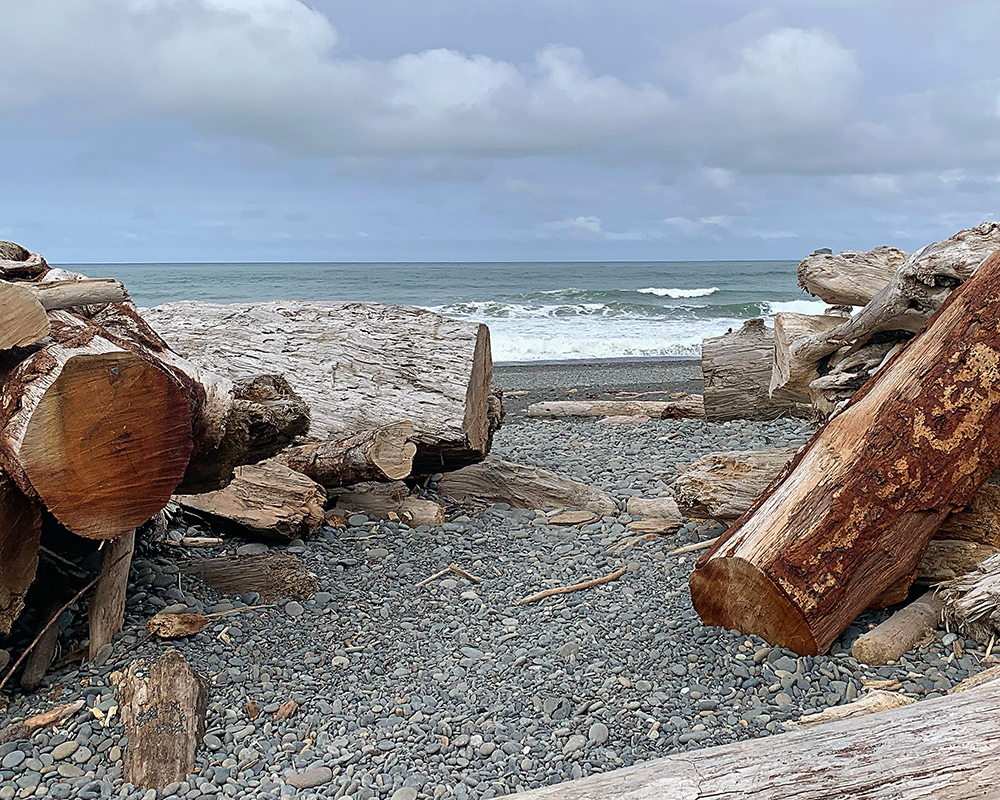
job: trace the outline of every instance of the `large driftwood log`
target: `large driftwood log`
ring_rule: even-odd
[[[869,252],[848,250],[836,255],[831,252],[816,252],[799,262],[797,270],[799,286],[833,306],[864,306],[887,285],[897,270],[910,255],[894,247],[880,246]]]
[[[365,482],[348,487],[332,490],[337,498],[336,502],[338,507],[353,513],[360,513],[383,519],[397,519],[412,527],[423,525],[434,527],[445,522],[445,510],[436,502],[410,495],[409,487],[401,481],[388,483],[382,482]]]
[[[487,326],[448,319],[422,309],[366,303],[304,303],[282,302],[222,306],[202,303],[173,303],[144,311],[144,316],[171,344],[198,364],[236,378],[263,372],[283,373],[312,409],[312,438],[323,440],[371,429],[404,418],[414,424],[415,472],[434,472],[480,461],[488,452],[498,417],[490,412],[492,360]]]
[[[41,531],[41,512],[38,504],[30,500],[5,476],[0,473],[0,636],[9,633],[14,622],[24,608],[24,599],[35,576],[38,562]]]
[[[75,533],[92,538],[112,538],[137,527],[162,508],[185,472],[192,449],[190,408],[175,380],[157,365],[109,341],[96,326],[62,311],[50,312],[51,334],[38,346],[28,351],[8,351],[0,370],[0,465],[26,495],[42,502],[62,524]]]
[[[614,499],[598,489],[538,468],[519,465],[492,457],[482,463],[446,474],[439,483],[438,492],[459,504],[480,507],[502,502],[515,508],[532,509],[575,506],[602,515],[617,514],[617,504]]]
[[[883,665],[898,658],[932,634],[940,623],[943,601],[931,590],[896,612],[886,620],[856,640],[852,648],[852,655],[860,662],[871,665]]]
[[[1000,750],[1000,681],[995,681],[957,695],[933,699],[856,718],[783,734],[673,755],[634,766],[515,795],[516,800],[709,800],[930,800],[976,800],[994,795],[997,755]]]
[[[205,722],[208,700],[208,684],[176,650],[170,650],[151,665],[145,661],[133,662],[118,685],[118,696],[122,719],[128,738],[125,760],[125,778],[134,785],[144,788],[160,788],[186,779],[195,769],[197,751],[205,734]]]
[[[291,447],[280,453],[279,460],[290,468],[310,478],[325,487],[330,488],[370,481],[395,481],[409,476],[417,447],[409,440],[413,435],[412,423],[401,421],[387,424],[371,431],[364,431],[341,438]]]
[[[857,342],[862,344],[876,334],[888,331],[916,332],[954,289],[968,279],[991,253],[1000,248],[1000,223],[988,222],[974,228],[961,231],[946,240],[928,245],[910,256],[896,271],[888,283],[861,311],[840,324],[798,339],[781,361],[776,348],[776,367],[771,390],[772,396],[783,396],[783,390],[795,393],[817,377],[821,361],[843,347]]]
[[[911,341],[859,394],[799,452],[784,479],[772,486],[699,562],[690,579],[692,599],[704,622],[758,634],[767,640],[810,655],[824,651],[854,617],[894,585],[904,589],[912,581],[928,541],[950,512],[965,505],[1000,462],[1000,339],[1000,254],[989,259],[965,285],[951,295],[921,334]]]
[[[774,332],[760,318],[747,321],[739,330],[703,340],[701,362],[704,384],[703,392],[706,418],[711,421],[724,421],[738,419],[769,420],[789,416],[804,416],[808,409],[800,404],[773,399],[769,395],[774,349]]]
[[[195,495],[175,495],[173,499],[184,508],[192,510],[218,524],[239,529],[258,535],[285,539],[306,538],[323,524],[326,493],[321,486],[305,475],[293,470],[276,460],[272,459],[255,464],[237,467],[234,478],[224,489]]]
[[[527,410],[528,416],[537,418],[552,417],[606,417],[641,416],[658,419],[705,418],[705,409],[702,395],[690,395],[675,401],[604,401],[596,400],[574,401],[550,401],[531,404]]]

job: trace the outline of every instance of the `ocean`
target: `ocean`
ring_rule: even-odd
[[[821,314],[824,306],[797,287],[795,261],[729,261],[721,262],[447,263],[307,263],[105,264],[59,265],[95,277],[113,277],[124,282],[135,302],[142,308],[183,299],[222,303],[276,300],[365,301],[417,305],[451,317],[486,322],[491,330],[494,362],[503,363],[698,357],[702,338],[718,335],[754,316],[772,317],[778,310]]]

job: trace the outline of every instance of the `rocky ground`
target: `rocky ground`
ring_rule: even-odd
[[[879,617],[860,619],[824,657],[800,657],[750,636],[702,626],[692,609],[685,581],[697,554],[669,555],[676,546],[719,534],[719,529],[689,521],[679,533],[615,553],[630,518],[609,516],[581,529],[549,526],[543,513],[498,507],[459,514],[434,530],[353,517],[347,529],[324,529],[314,540],[271,548],[297,555],[321,585],[314,597],[217,617],[198,635],[169,644],[147,640],[142,623],[162,609],[217,613],[262,604],[258,596],[222,597],[195,578],[180,574],[174,555],[141,557],[133,566],[125,632],[92,663],[51,672],[44,688],[28,697],[13,696],[10,712],[0,723],[83,697],[87,707],[62,728],[0,747],[0,797],[95,798],[226,797],[486,798],[583,776],[679,751],[781,733],[785,721],[854,699],[869,679],[898,679],[906,695],[933,697],[976,670],[983,649],[970,640],[956,659],[950,633],[908,654],[896,664],[876,669],[860,665],[848,654],[851,640]],[[669,494],[676,467],[710,451],[801,443],[810,431],[802,422],[708,424],[684,420],[615,427],[591,422],[532,422],[515,414],[495,441],[502,457],[544,467],[594,483],[618,498]],[[111,710],[116,704],[112,675],[137,657],[154,657],[173,645],[211,682],[208,730],[196,775],[161,792],[134,788],[122,780],[123,729]],[[522,605],[514,601],[541,590],[611,573],[622,566],[628,570],[620,579],[594,588]],[[478,584],[452,573],[419,587],[418,583],[452,562],[480,579]],[[274,719],[278,706],[291,698],[300,706],[289,720]],[[191,559],[247,545],[233,540],[215,551],[189,553]],[[253,720],[246,709],[252,699],[262,712]]]

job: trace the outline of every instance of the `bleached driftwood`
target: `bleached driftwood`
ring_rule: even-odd
[[[367,430],[404,418],[413,424],[416,448],[415,471],[432,472],[479,461],[487,454],[499,418],[490,409],[492,362],[488,329],[485,325],[448,319],[423,309],[367,303],[311,303],[285,301],[254,304],[219,305],[193,302],[172,303],[143,311],[145,319],[179,351],[201,366],[237,379],[264,372],[283,374],[312,410],[311,438],[323,440]]]
[[[398,481],[389,483],[383,482],[365,482],[351,486],[332,490],[338,507],[353,513],[360,513],[382,519],[396,519],[412,527],[423,525],[434,527],[445,522],[445,513],[443,507],[436,502],[411,495],[405,483]]]
[[[706,419],[713,421],[724,421],[738,419],[769,420],[787,416],[804,416],[808,410],[804,405],[772,398],[769,394],[774,353],[774,331],[759,318],[746,321],[738,331],[732,331],[722,336],[705,339],[702,344],[701,364],[704,383],[703,393]]]
[[[842,325],[845,319],[831,315],[811,315],[783,312],[776,315],[774,321],[774,342],[773,365],[769,390],[772,399],[807,404],[811,401],[809,389],[811,382],[819,377],[816,363],[810,358],[802,358],[799,353],[801,348],[811,346],[814,337]]]
[[[1000,547],[975,542],[947,539],[936,539],[931,541],[921,560],[914,583],[918,585],[930,586],[960,577],[977,569],[980,563],[1000,552]],[[937,536],[942,535],[939,528]]]
[[[929,591],[916,600],[897,611],[889,618],[857,639],[852,646],[852,655],[860,662],[871,665],[883,665],[898,658],[932,634],[941,622],[943,602],[933,591]]]
[[[839,721],[804,730],[673,755],[625,768],[514,795],[515,800],[695,800],[711,798],[741,800],[974,800],[991,795],[996,781],[996,756],[1000,746],[1000,682],[995,681],[957,695],[933,699],[863,717]]]
[[[596,400],[574,401],[552,401],[536,403],[529,406],[527,411],[528,417],[606,417],[643,416],[656,419],[705,418],[705,409],[702,395],[690,395],[675,401],[606,401]]]
[[[831,707],[819,712],[801,717],[797,720],[785,722],[784,727],[789,728],[807,728],[847,719],[852,719],[916,703],[915,699],[899,693],[876,689],[868,692],[863,696],[852,702],[843,705]]]
[[[800,261],[797,268],[799,285],[806,291],[818,297],[830,305],[864,306],[887,285],[899,267],[905,262],[909,254],[894,247],[880,246],[869,252],[847,250],[837,254],[818,251]]]
[[[982,562],[976,570],[939,586],[938,591],[943,607],[943,614],[950,626],[968,637],[985,644],[1000,636],[1000,555],[995,555]]]
[[[626,502],[626,511],[629,515],[656,518],[677,518],[682,515],[677,503],[673,498],[665,497],[650,498],[630,497]]]
[[[532,509],[573,506],[591,511],[598,515],[617,513],[617,503],[604,492],[587,485],[538,468],[520,465],[492,457],[484,462],[445,474],[438,486],[438,492],[460,504],[481,507],[503,502],[515,508]]]

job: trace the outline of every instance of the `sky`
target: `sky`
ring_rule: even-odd
[[[140,0],[0,0],[5,55],[0,63],[0,238],[17,241],[54,262],[663,260],[798,259],[820,247],[864,249],[887,243],[909,251],[996,216],[1000,174],[1000,3],[929,0],[781,0],[768,4],[718,0]]]

